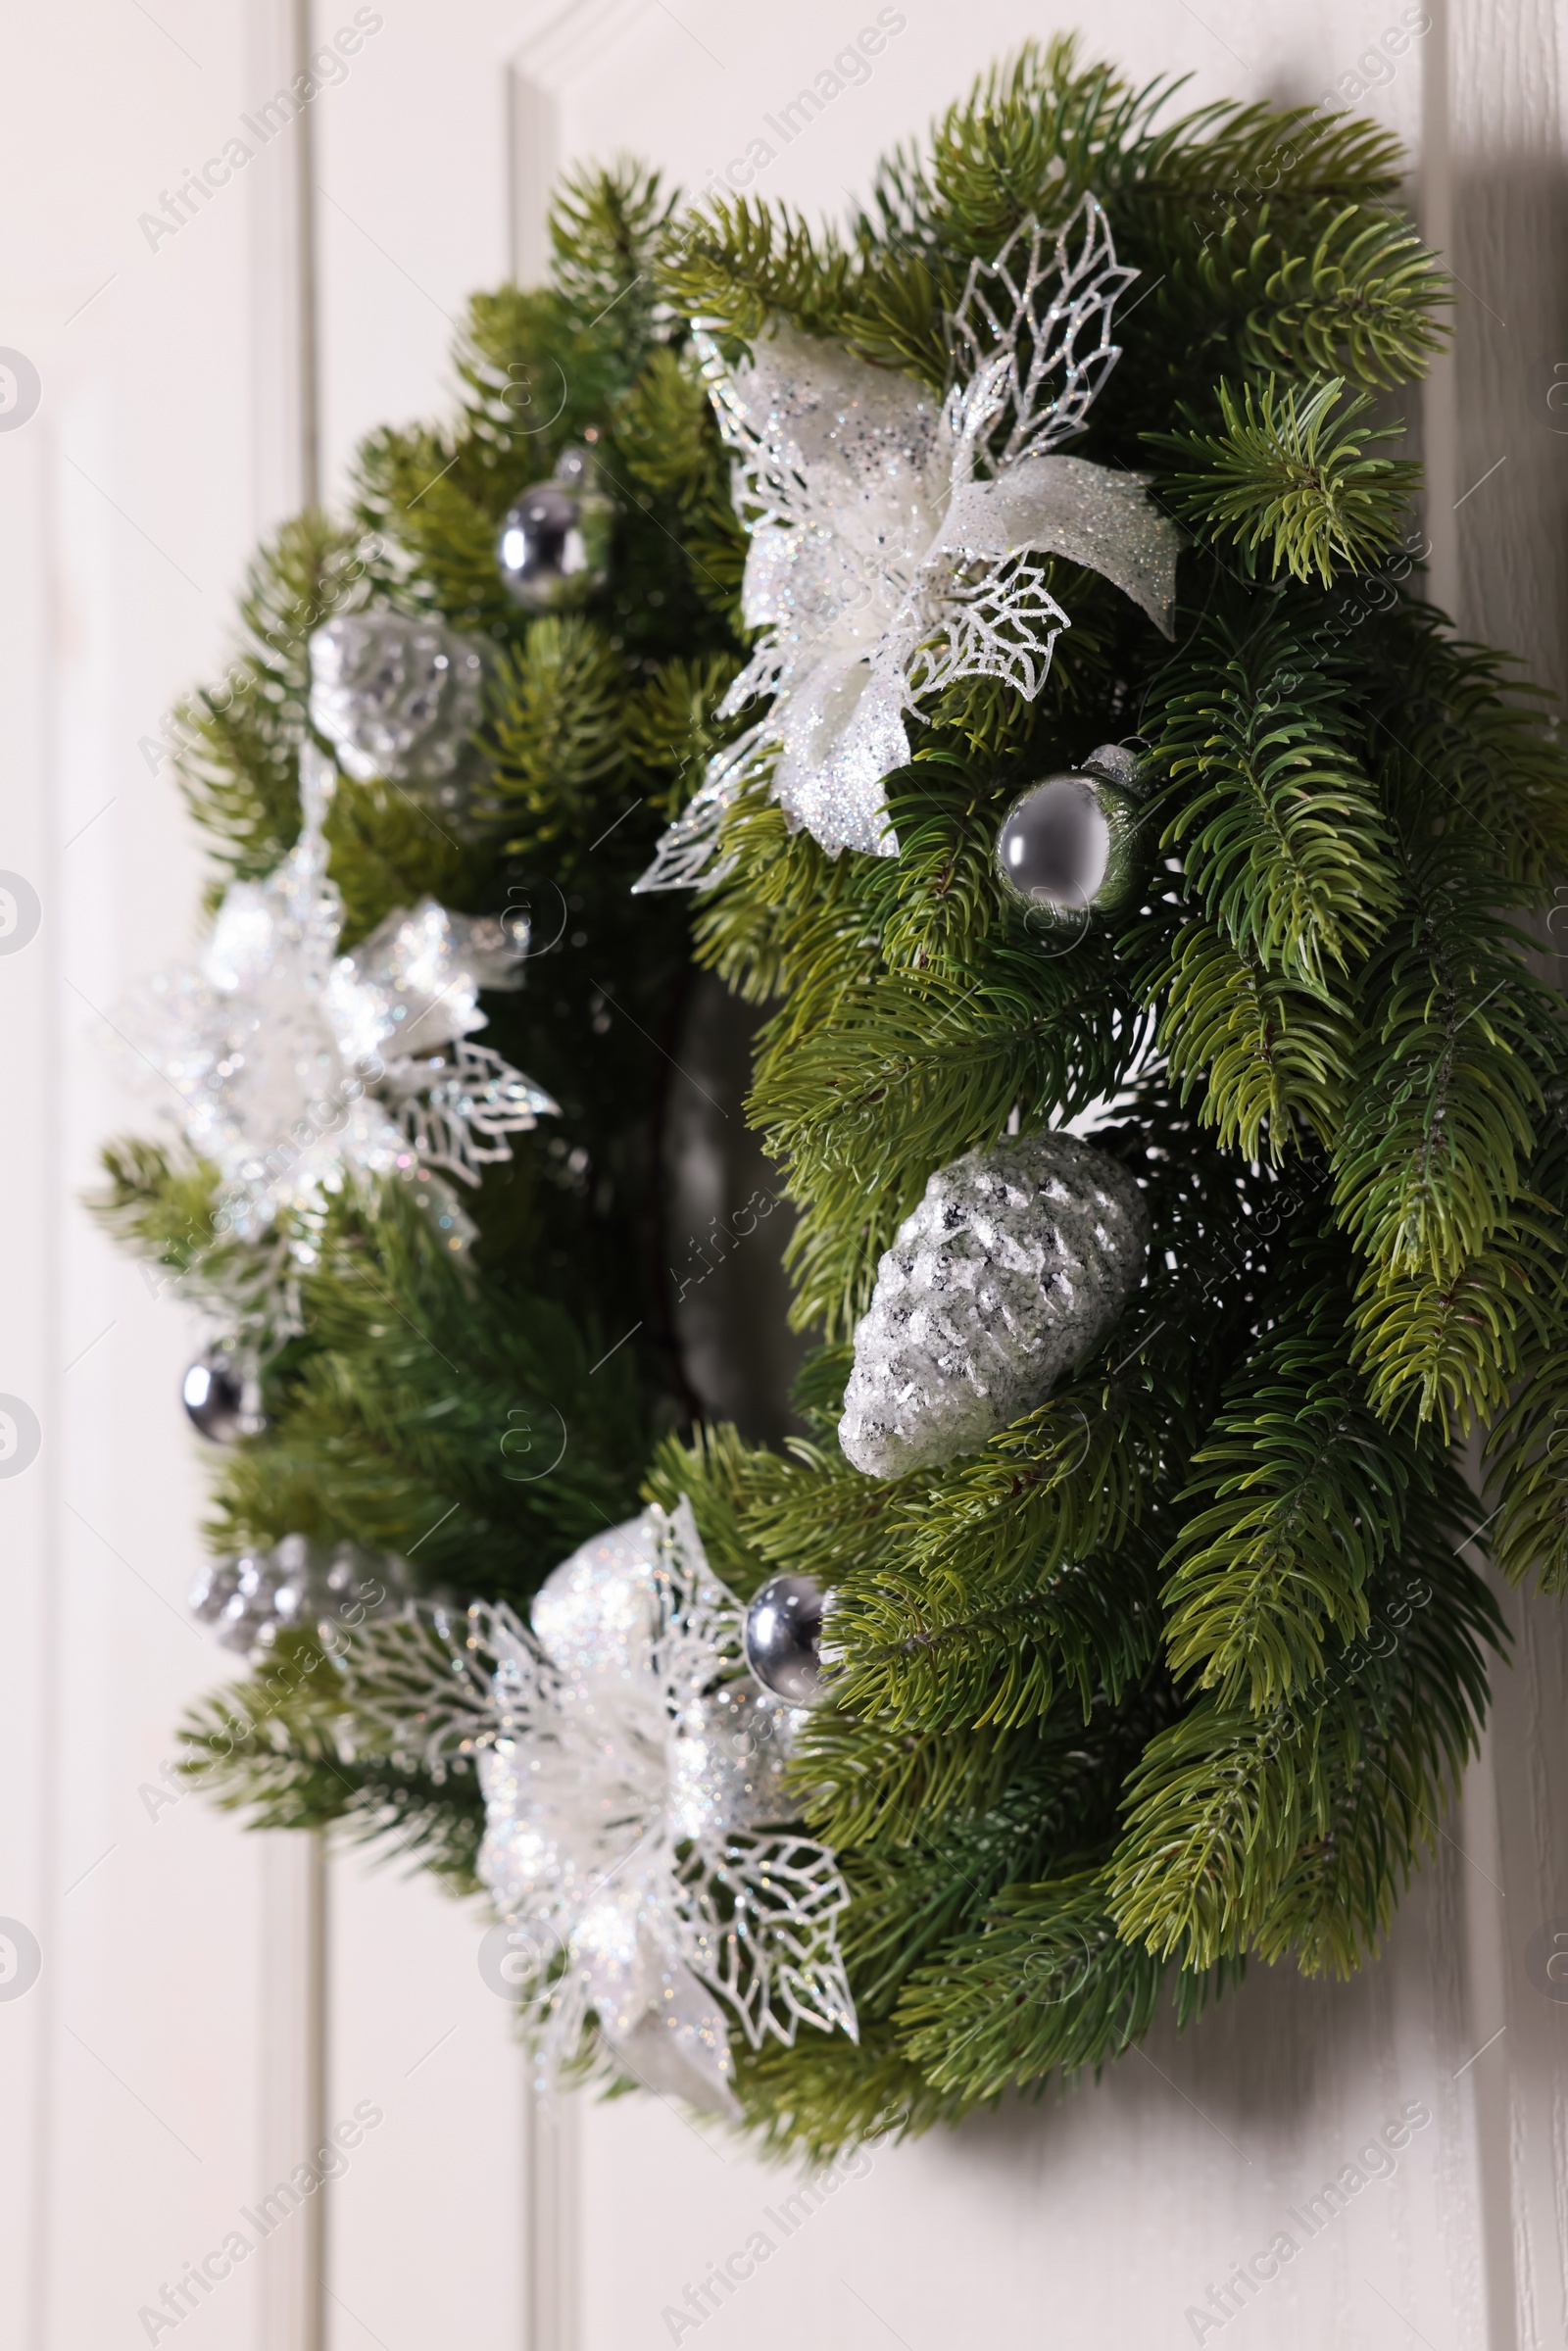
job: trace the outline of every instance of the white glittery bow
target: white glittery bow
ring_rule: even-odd
[[[1111,306],[1137,272],[1117,265],[1104,214],[1089,196],[1049,245],[1037,223],[1025,222],[989,267],[973,263],[952,333],[961,379],[945,398],[782,323],[734,370],[705,333],[694,336],[722,432],[737,454],[737,495],[752,531],[741,599],[747,626],[766,631],[719,710],[729,715],[757,695],[774,697],[767,717],[713,761],[692,805],[668,831],[638,891],[710,884],[721,876],[710,857],[725,808],[769,759],[772,797],[834,857],[845,848],[896,857],[882,779],[910,758],[905,719],[923,699],[958,677],[995,674],[1032,700],[1046,680],[1055,636],[1071,622],[1047,588],[1047,557],[1058,556],[1107,576],[1170,634],[1179,534],[1148,499],[1144,477],[1051,453],[1077,430],[1120,349],[1109,341]]]
[[[797,1712],[751,1681],[741,1657],[742,1609],[710,1571],[687,1501],[669,1517],[657,1507],[580,1548],[552,1573],[533,1603],[531,1635],[505,1606],[476,1605],[458,1621],[426,1606],[396,1622],[367,1625],[356,1650],[357,1711],[383,1719],[398,1743],[436,1763],[473,1751],[487,1805],[479,1871],[513,1932],[519,1994],[551,2073],[577,2054],[590,2016],[617,2064],[648,2086],[710,2109],[734,2111],[731,2024],[757,2048],[769,2034],[790,2045],[800,2023],[858,2035],[835,1929],[849,1895],[832,1851],[787,1826],[796,1807],[783,1776]]]
[[[549,1096],[492,1050],[469,1042],[486,1018],[476,1007],[480,989],[517,985],[518,945],[493,919],[453,914],[430,899],[391,915],[348,955],[335,953],[343,922],[342,896],[327,875],[322,824],[336,779],[330,763],[308,743],[300,762],[304,826],[296,847],[265,882],[235,882],[226,892],[197,965],[156,978],[135,1009],[141,1052],[183,1099],[186,1137],[222,1174],[219,1223],[244,1242],[269,1239],[285,1209],[303,1214],[294,1252],[309,1262],[311,1218],[351,1172],[431,1182],[436,1171],[475,1185],[481,1163],[510,1157],[507,1137],[558,1108]],[[438,1223],[459,1248],[473,1230],[444,1183],[427,1193]]]

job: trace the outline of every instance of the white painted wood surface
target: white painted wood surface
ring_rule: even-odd
[[[80,2351],[150,2339],[138,2316],[276,2180],[313,2109],[381,2111],[327,2194],[323,2334],[331,2349],[631,2351],[692,2336],[662,2315],[760,2228],[778,2249],[699,2329],[705,2345],[939,2348],[990,2339],[1098,2351],[1190,2343],[1543,2351],[1568,2338],[1567,2008],[1533,1988],[1525,1949],[1538,1927],[1568,1924],[1568,1790],[1561,1754],[1568,1645],[1556,1607],[1510,1600],[1519,1640],[1487,1752],[1379,1967],[1347,1987],[1263,1976],[1182,2042],[1162,2033],[1099,2087],[869,2158],[790,2227],[764,2217],[799,2186],[654,2102],[584,2108],[551,2136],[477,1964],[480,1919],[353,1856],[331,1865],[327,2062],[312,2080],[306,1866],[192,1803],[157,1800],[172,1723],[220,1669],[181,1606],[198,1556],[199,1468],[173,1401],[190,1340],[180,1308],[111,1250],[77,1206],[100,1136],[147,1116],[98,1044],[122,989],[192,939],[200,865],[156,745],[159,716],[183,683],[220,665],[245,550],[297,497],[301,457],[288,159],[281,141],[155,252],[136,220],[270,94],[289,0],[209,10],[193,0],[87,0],[12,26],[9,133],[0,153],[10,257],[0,342],[28,352],[45,382],[38,416],[0,439],[4,729],[0,867],[28,875],[44,905],[38,937],[0,962],[0,1080],[6,1104],[0,1390],[30,1401],[44,1429],[38,1461],[0,1488],[0,1916],[27,1924],[44,1950],[39,1982],[0,2011],[0,2345]],[[381,1],[381,24],[316,106],[322,470],[331,495],[362,431],[445,398],[447,342],[466,292],[536,255],[542,161],[639,151],[690,184],[723,169],[876,12],[827,0],[743,14],[714,0]],[[1092,49],[1143,73],[1192,71],[1194,93],[1314,100],[1346,74],[1423,156],[1419,199],[1463,278],[1456,355],[1425,404],[1436,574],[1465,629],[1510,643],[1562,686],[1568,356],[1560,7],[1453,0],[1408,47],[1357,68],[1401,17],[1395,0],[1338,0],[1308,17],[1250,0],[1115,0],[1076,14]],[[1049,22],[1016,0],[904,0],[905,30],[756,181],[763,192],[830,208],[987,61]],[[289,2221],[259,2259],[241,2265],[173,2330],[198,2351],[310,2351],[309,2274]],[[1289,2217],[1410,2105],[1433,2118],[1309,2242]],[[1301,2251],[1222,2326],[1200,2330],[1186,2313],[1283,2229]],[[318,42],[354,20],[349,0],[315,0]]]

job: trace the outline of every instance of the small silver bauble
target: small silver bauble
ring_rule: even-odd
[[[360,782],[385,778],[429,808],[460,816],[467,808],[469,779],[479,759],[472,739],[482,719],[487,656],[484,647],[435,619],[379,609],[337,616],[316,631],[311,640],[312,688],[310,706],[311,721],[331,744],[342,771]]]
[[[595,485],[591,453],[570,447],[559,459],[553,478],[529,487],[508,512],[498,541],[498,563],[508,594],[527,612],[538,613],[578,602],[604,585],[609,576],[615,503]]]
[[[206,1440],[223,1445],[262,1433],[268,1422],[261,1411],[255,1379],[221,1349],[210,1349],[188,1367],[181,1386],[182,1402],[193,1426]]]
[[[798,1706],[810,1705],[821,1695],[822,1679],[821,1633],[828,1600],[812,1578],[799,1575],[782,1575],[771,1580],[759,1591],[746,1612],[743,1646],[750,1671],[766,1690]]]
[[[1121,746],[1104,746],[1089,756],[1081,772],[1054,774],[1032,785],[1013,802],[1001,826],[996,849],[996,868],[1009,896],[1052,927],[1081,928],[1088,911],[1113,912],[1136,897],[1143,878],[1137,759]]]
[[[330,1547],[293,1533],[269,1549],[255,1549],[212,1563],[200,1576],[188,1598],[193,1614],[216,1627],[221,1644],[253,1658],[265,1654],[283,1631],[313,1627],[328,1631],[398,1610],[408,1594],[411,1581],[406,1563],[391,1553],[375,1553],[349,1542]]]

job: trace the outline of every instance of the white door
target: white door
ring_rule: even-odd
[[[1113,2351],[1193,2343],[1543,2351],[1568,2336],[1568,2015],[1539,1972],[1539,1930],[1568,1926],[1567,1639],[1555,1604],[1507,1602],[1519,1638],[1488,1748],[1378,1967],[1346,1987],[1263,1976],[1180,2041],[1161,2032],[1101,2083],[863,2158],[809,2189],[652,2099],[538,2109],[476,1954],[484,1922],[400,1876],[338,1857],[323,1896],[308,1839],[250,1839],[161,1777],[179,1709],[220,1675],[220,1657],[184,1616],[202,1491],[174,1400],[190,1336],[178,1299],[116,1256],[77,1205],[100,1137],[145,1116],[114,1043],[120,992],[192,935],[201,872],[159,745],[161,715],[185,682],[220,667],[246,548],[309,484],[313,394],[328,500],[365,429],[441,405],[449,338],[470,288],[540,269],[542,190],[557,164],[632,149],[696,187],[766,137],[758,192],[838,210],[874,160],[1045,20],[1020,0],[906,0],[876,65],[786,146],[762,130],[877,13],[815,0],[765,13],[701,0],[316,2],[309,46],[357,24],[364,37],[296,135],[265,140],[163,237],[143,225],[289,76],[302,32],[296,0],[85,0],[10,25],[2,346],[38,369],[36,413],[0,430],[4,633],[0,868],[31,891],[0,955],[1,1400],[37,1453],[0,1489],[0,2346],[86,2351],[168,2338],[214,2351],[638,2351],[677,2340],[761,2351],[934,2351],[980,2342]],[[1562,269],[1563,12],[1432,0],[1423,29],[1393,0],[1285,12],[1262,0],[1108,0],[1078,18],[1087,47],[1142,76],[1191,71],[1193,96],[1315,101],[1335,89],[1400,131],[1420,161],[1418,202],[1461,278],[1457,348],[1423,401],[1435,590],[1467,631],[1514,646],[1547,684],[1564,685],[1568,288]],[[358,2140],[321,2197],[264,2230],[257,2206],[340,2120]],[[1313,2227],[1312,2198],[1349,2166],[1364,2182],[1339,2217]],[[1298,2249],[1264,2284],[1226,2281],[1285,2233]],[[1405,2134],[1396,2155],[1355,2161],[1391,2122]]]

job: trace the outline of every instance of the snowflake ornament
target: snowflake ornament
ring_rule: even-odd
[[[526,941],[492,918],[456,915],[429,899],[391,914],[349,954],[336,953],[343,922],[342,896],[329,877],[322,829],[337,772],[309,742],[301,759],[303,829],[296,847],[266,881],[233,883],[225,894],[197,965],[155,978],[136,1011],[140,1052],[182,1098],[187,1140],[222,1174],[217,1224],[242,1241],[275,1247],[281,1218],[292,1224],[289,1252],[308,1263],[324,1200],[354,1174],[418,1181],[453,1248],[465,1246],[473,1229],[443,1177],[475,1186],[482,1164],[510,1157],[509,1138],[559,1107],[543,1090],[471,1035],[486,1024],[476,1004],[481,988],[515,987]]]
[[[882,779],[911,756],[905,716],[957,677],[993,674],[1033,700],[1048,674],[1055,636],[1071,622],[1047,586],[1047,559],[1055,555],[1102,572],[1170,634],[1179,534],[1148,499],[1146,477],[1062,456],[1120,352],[1109,336],[1113,302],[1138,272],[1118,265],[1102,209],[1087,195],[1057,238],[1026,221],[989,266],[974,262],[950,335],[960,378],[945,398],[783,323],[733,370],[708,334],[694,336],[723,435],[736,453],[736,496],[751,532],[742,595],[745,623],[765,633],[720,707],[721,716],[770,694],[769,714],[717,759],[636,890],[711,885],[721,874],[711,856],[724,812],[744,785],[772,761],[771,796],[827,850],[897,856]]]
[[[352,1661],[357,1715],[383,1725],[395,1753],[439,1771],[472,1755],[485,1796],[487,1828],[478,1866],[523,1962],[519,1997],[550,2076],[579,2053],[591,2020],[614,2063],[652,2089],[734,2114],[732,2027],[756,2049],[770,2035],[790,2045],[800,2024],[858,2035],[836,1931],[849,1895],[832,1851],[788,1826],[798,1806],[784,1786],[790,1741],[804,1716],[754,1683],[742,1660],[743,1610],[710,1569],[687,1500],[670,1516],[656,1507],[577,1550],[555,1570],[533,1601],[531,1633],[503,1605],[476,1604],[460,1620],[424,1603],[401,1619],[366,1626]]]

